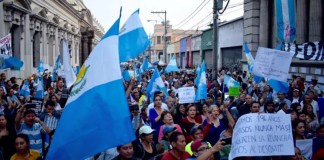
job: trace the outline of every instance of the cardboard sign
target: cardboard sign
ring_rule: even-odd
[[[195,91],[194,87],[183,87],[178,89],[179,102],[180,104],[189,103],[194,103],[195,97]]]
[[[259,46],[257,53],[252,72],[254,74],[261,77],[266,77],[270,79],[274,79],[274,80],[286,82],[289,75],[288,73],[290,66],[292,60],[293,54],[289,52],[280,51],[278,50],[260,47]]]
[[[274,156],[295,155],[290,114],[265,114],[252,113],[243,115],[239,118],[235,126],[233,133],[231,149],[229,159],[231,159],[242,156]]]
[[[229,96],[234,96],[235,97],[239,96],[240,93],[239,88],[240,87],[230,87],[229,90]]]

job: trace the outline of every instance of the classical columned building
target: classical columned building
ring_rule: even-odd
[[[86,7],[81,0],[57,0],[53,1],[45,0],[5,0],[0,3],[0,37],[4,37],[10,33],[12,38],[12,52],[14,57],[18,58],[24,62],[24,64],[20,71],[12,70],[8,72],[9,76],[15,76],[25,78],[36,72],[36,69],[40,59],[44,62],[46,68],[51,72],[58,54],[61,54],[61,62],[62,60],[63,41],[66,40],[68,44],[72,67],[81,66],[93,48],[100,39],[104,32],[103,27],[99,24],[97,20],[92,17],[91,13]]]

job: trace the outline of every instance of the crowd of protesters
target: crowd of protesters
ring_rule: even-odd
[[[124,85],[129,107],[133,129],[137,139],[132,142],[102,152],[87,159],[90,160],[121,160],[136,159],[151,160],[155,159],[170,160],[195,160],[228,159],[231,148],[231,139],[236,121],[241,115],[252,113],[270,113],[274,114],[280,110],[291,115],[294,142],[305,139],[324,139],[324,118],[319,116],[319,108],[324,107],[318,105],[317,99],[324,94],[318,85],[316,80],[312,80],[311,85],[305,85],[303,77],[293,76],[290,85],[289,93],[275,92],[264,79],[259,85],[254,82],[252,77],[246,72],[231,72],[223,67],[214,78],[211,72],[207,72],[207,98],[196,103],[186,104],[180,104],[178,96],[179,88],[184,87],[195,87],[195,80],[196,76],[194,71],[185,70],[177,73],[161,74],[162,80],[168,90],[167,94],[157,90],[152,97],[147,97],[147,87],[152,75],[153,71],[146,71],[139,77],[124,81]],[[37,84],[35,75],[28,78],[30,92],[30,96],[23,96],[19,94],[24,82],[18,85],[15,76],[8,80],[4,72],[0,76],[0,105],[0,159],[26,159],[31,160],[45,158],[46,154],[68,97],[69,91],[64,84],[64,79],[58,77],[53,83],[49,73],[43,73],[45,94],[43,99],[34,98]],[[300,160],[305,159],[304,151],[295,146],[295,156],[240,157],[235,159],[256,159],[260,160],[277,159],[293,159]],[[224,81],[224,75],[230,76],[240,83],[240,95],[236,97],[229,96],[225,93],[229,90]],[[311,159],[319,159],[324,158],[324,142],[313,149]]]

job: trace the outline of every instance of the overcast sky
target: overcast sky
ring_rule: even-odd
[[[161,23],[164,19],[164,14],[151,14],[152,11],[167,11],[167,20],[169,20],[174,29],[192,29],[196,30],[198,28],[199,30],[206,29],[208,24],[212,23],[212,14],[213,0],[83,0],[86,6],[90,9],[92,14],[96,17],[106,31],[113,23],[117,19],[119,15],[119,11],[121,6],[123,7],[122,11],[121,26],[132,13],[139,8],[140,10],[140,16],[145,29],[148,35],[149,34],[153,33],[153,28],[155,23]],[[228,8],[220,17],[221,21],[234,19],[243,15],[243,0],[230,0]],[[193,15],[188,20],[184,20],[191,14]],[[224,6],[228,2],[224,2]],[[154,20],[150,22],[147,20]]]

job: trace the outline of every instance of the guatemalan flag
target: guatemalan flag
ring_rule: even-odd
[[[63,42],[63,59],[64,75],[66,83],[67,88],[70,88],[72,86],[76,79],[76,75],[75,75],[74,71],[70,62],[70,55],[68,45],[65,39]]]
[[[60,59],[60,54],[58,54],[55,64],[54,68],[53,69],[52,81],[56,81],[56,79],[58,72],[61,68],[62,65]]]
[[[80,70],[76,81],[74,84],[63,113],[58,125],[50,148],[46,160],[79,160],[87,158],[107,149],[128,143],[135,139],[135,137],[130,119],[130,114],[123,85],[119,62],[118,37],[120,17],[102,38],[84,63]]]
[[[195,86],[197,86],[198,88],[199,82],[199,77],[200,73],[199,75],[200,71],[200,66],[197,66],[195,73],[196,73],[196,78],[194,80]]]
[[[42,60],[39,60],[38,66],[37,69],[37,73],[41,75],[43,74],[44,70],[44,64]]]
[[[162,78],[160,76],[159,72],[157,68],[155,68],[154,72],[150,81],[149,82],[148,86],[147,87],[147,96],[151,98],[150,99],[152,102],[154,97],[154,92],[157,91],[161,91],[166,95],[168,96],[167,88],[166,87],[162,80]]]
[[[173,55],[171,59],[170,60],[170,61],[165,70],[166,73],[174,72],[178,72],[178,70],[179,70],[177,65],[175,56]]]
[[[295,0],[277,0],[275,1],[276,9],[277,31],[277,35],[280,42],[285,42],[289,43],[294,41],[296,36],[296,31],[295,12]]]
[[[44,88],[43,77],[38,77],[38,82],[36,87],[36,91],[35,98],[39,99],[43,99],[44,97]]]
[[[150,65],[150,61],[149,63],[148,60],[145,58],[143,62],[143,63],[140,68],[140,72],[143,73],[148,69],[152,68],[153,67],[151,63]]]
[[[244,44],[244,52],[245,52],[248,64],[248,68],[250,73],[252,73],[254,61],[254,59],[248,47],[246,41]],[[253,75],[254,80],[257,84],[261,82],[263,78],[264,77],[256,76],[258,75]]]
[[[198,86],[195,98],[195,101],[198,101],[202,99],[206,99],[207,97],[207,87],[206,83],[207,85],[206,78],[206,68],[205,61],[203,61],[201,65],[201,67],[199,75],[200,76],[196,75],[199,77],[198,82]]]
[[[28,80],[24,80],[23,86],[21,88],[19,92],[19,94],[26,97],[30,95],[30,90]]]
[[[231,77],[227,75],[225,75],[224,78],[224,82],[228,88],[233,87],[239,87],[240,85],[240,83],[235,80]]]
[[[140,20],[139,13],[139,9],[138,9],[130,16],[120,30],[119,37],[119,50],[120,54],[119,58],[120,62],[127,62],[128,60],[136,57],[144,51],[145,51],[147,47],[150,43],[147,35]]]

